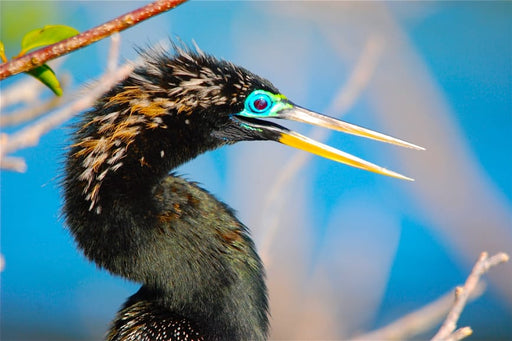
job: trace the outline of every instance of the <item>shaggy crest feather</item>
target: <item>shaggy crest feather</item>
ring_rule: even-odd
[[[126,79],[109,92],[85,117],[82,127],[78,133],[78,138],[72,146],[73,156],[80,159],[82,170],[78,178],[83,184],[83,196],[89,203],[89,210],[101,214],[100,198],[102,185],[105,178],[119,170],[124,165],[123,160],[137,136],[146,130],[168,129],[167,117],[189,116],[199,108],[206,109],[210,108],[234,106],[238,103],[242,103],[248,91],[259,85],[269,88],[273,86],[250,72],[231,63],[206,54],[196,47],[195,51],[185,46],[173,44],[173,53],[155,49],[141,52],[144,62]],[[142,156],[139,162],[144,163]]]

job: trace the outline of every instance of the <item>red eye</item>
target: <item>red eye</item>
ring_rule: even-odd
[[[270,94],[265,91],[261,90],[255,90],[248,96],[245,102],[245,107],[249,114],[253,114],[258,116],[267,115],[270,110],[274,104]]]
[[[254,100],[253,105],[254,108],[258,111],[263,111],[267,108],[269,104],[265,98],[261,98],[261,97]]]

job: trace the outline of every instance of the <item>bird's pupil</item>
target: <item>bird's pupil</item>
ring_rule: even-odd
[[[268,107],[268,103],[266,99],[262,98],[257,98],[253,103],[254,108],[259,111],[263,111],[264,110]]]

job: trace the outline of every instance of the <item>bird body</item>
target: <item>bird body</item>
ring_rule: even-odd
[[[209,150],[240,141],[273,140],[358,167],[401,178],[405,177],[316,142],[262,118],[279,118],[292,119],[411,147],[415,146],[399,140],[308,111],[293,104],[268,81],[242,68],[197,51],[174,46],[174,53],[154,52],[146,53],[144,63],[127,78],[103,96],[90,111],[86,112],[78,124],[67,156],[64,177],[64,213],[67,224],[79,247],[90,260],[111,273],[142,284],[141,289],[127,301],[116,317],[107,336],[109,340],[265,340],[268,334],[268,304],[263,267],[247,230],[228,207],[199,186],[169,172],[184,163]]]

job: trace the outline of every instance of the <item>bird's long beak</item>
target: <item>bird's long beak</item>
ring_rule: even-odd
[[[291,108],[282,109],[275,118],[287,119],[306,123],[372,139],[393,144],[404,147],[420,150],[424,150],[424,148],[402,140],[377,132],[314,112],[298,106],[293,105]],[[412,181],[413,179],[374,164],[316,141],[295,132],[287,130],[282,130],[278,141],[286,145],[306,151],[326,158],[352,166],[373,172],[393,177]]]
[[[261,120],[261,118],[273,118],[293,120],[331,129],[405,147],[419,150],[423,150],[424,148],[402,140],[358,126],[327,116],[317,113],[295,105],[287,101],[279,109],[267,115],[252,115],[242,114],[236,118],[243,120],[243,125],[252,130],[261,132],[261,138],[274,140],[289,146],[309,152],[320,156],[358,168],[377,173],[405,180],[413,181],[413,179],[374,164],[342,151],[316,141],[276,124],[266,121]]]

